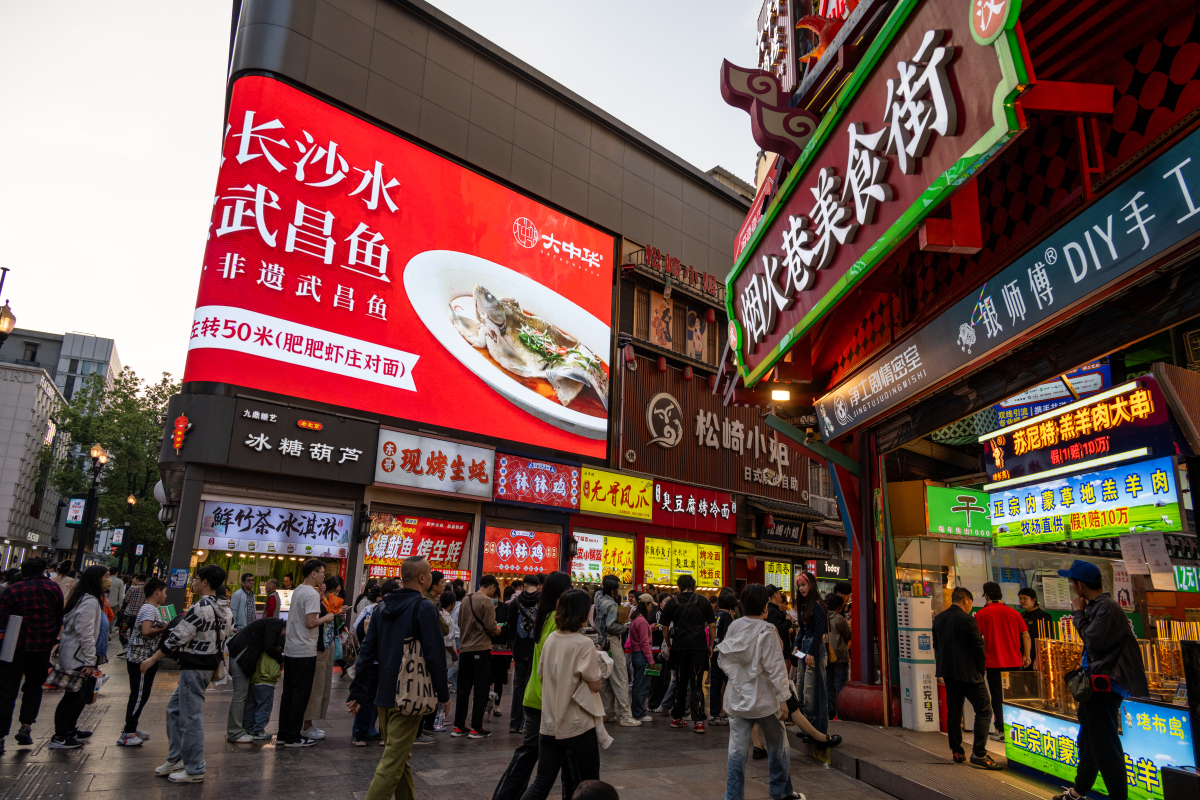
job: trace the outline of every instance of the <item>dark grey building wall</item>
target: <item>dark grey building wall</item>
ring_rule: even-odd
[[[264,70],[281,73],[634,241],[655,246],[702,270],[724,275],[732,266],[734,237],[748,209],[747,200],[426,3],[407,0],[243,0],[231,71]]]

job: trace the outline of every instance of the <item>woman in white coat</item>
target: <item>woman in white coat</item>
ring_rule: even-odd
[[[101,599],[110,588],[112,579],[107,567],[96,565],[84,570],[65,605],[63,629],[58,650],[58,668],[65,671],[78,671],[86,677],[78,691],[65,691],[55,711],[55,733],[49,745],[49,749],[78,749],[92,733],[77,730],[78,719],[95,685],[95,676],[100,659],[97,652],[97,641],[101,636],[108,637],[108,626]]]

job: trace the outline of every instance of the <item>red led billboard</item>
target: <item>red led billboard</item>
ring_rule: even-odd
[[[559,570],[559,551],[561,538],[559,534],[540,531],[534,531],[488,526],[485,530],[483,561],[483,573],[526,574]]]
[[[614,238],[277,80],[252,75],[238,80],[233,89],[184,379],[229,383],[594,457],[606,457]]]
[[[575,510],[579,510],[580,466],[522,457],[498,452],[495,458],[493,493],[495,499],[535,504]]]

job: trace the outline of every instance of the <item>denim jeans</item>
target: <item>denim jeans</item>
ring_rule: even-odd
[[[847,683],[849,671],[849,663],[845,661],[827,666],[828,681],[829,713],[830,718],[838,716],[837,705],[837,698],[840,693]]]
[[[204,748],[204,729],[202,715],[206,690],[211,680],[213,670],[180,670],[178,685],[169,701],[166,711],[166,726],[169,749],[168,761],[174,762],[182,759],[188,774],[201,774],[205,773]]]
[[[820,640],[813,647],[814,666],[808,667],[805,659],[801,659],[796,673],[797,679],[797,697],[801,699],[805,715],[820,733],[828,733],[829,708],[826,672],[826,662],[827,656],[824,640]]]
[[[271,716],[275,688],[274,684],[266,683],[250,684],[248,695],[246,699],[243,726],[246,731],[256,735],[264,733]]]
[[[610,634],[607,639],[609,653],[613,659],[613,664],[609,677],[602,680],[601,699],[606,712],[611,713],[622,719],[627,719],[630,714],[630,704],[629,699],[630,681],[621,638]]]
[[[644,672],[649,664],[643,652],[635,651],[632,655],[633,672],[632,691],[632,715],[634,719],[640,719],[647,714],[646,699],[649,686],[649,679]]]
[[[379,734],[375,724],[377,716],[374,700],[376,696],[378,687],[378,672],[377,665],[372,665],[366,677],[367,681],[367,694],[368,702],[361,704],[353,719],[352,739],[364,741]]]
[[[729,728],[726,800],[744,800],[745,766],[752,749],[751,733],[755,724],[759,725],[768,754],[769,794],[772,798],[790,797],[793,791],[790,775],[790,751],[785,728],[776,715],[756,719],[728,716]]]
[[[232,687],[232,697],[227,716],[227,741],[232,742],[247,734],[248,730],[244,726],[246,700],[249,693],[249,678],[243,672],[235,659],[229,658],[229,674]]]
[[[520,731],[524,722],[524,695],[532,669],[532,660],[514,659],[514,671],[510,718],[510,729]]]

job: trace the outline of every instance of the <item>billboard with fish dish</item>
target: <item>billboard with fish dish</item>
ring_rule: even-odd
[[[614,243],[610,235],[280,81],[251,75],[234,83],[183,380],[232,384],[595,458],[606,457]]]

